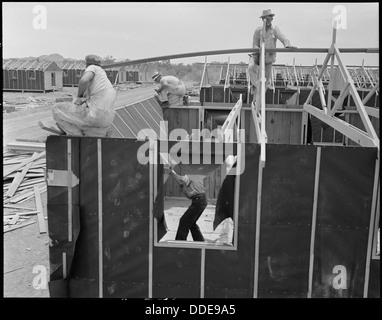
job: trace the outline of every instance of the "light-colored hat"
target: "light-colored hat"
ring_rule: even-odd
[[[263,18],[267,16],[273,16],[276,14],[272,13],[271,9],[266,9],[268,10],[263,10],[263,12],[262,16],[259,17],[262,18]]]
[[[90,54],[85,57],[85,62],[88,64],[92,64],[100,66],[101,64],[102,58],[98,56],[93,54]]]
[[[155,72],[153,76],[152,77],[152,78],[154,81],[159,77],[162,75],[158,72]]]

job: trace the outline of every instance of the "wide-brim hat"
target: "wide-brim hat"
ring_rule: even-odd
[[[158,72],[155,72],[153,76],[152,77],[152,78],[154,81],[159,77],[162,75]]]
[[[267,16],[272,16],[272,17],[276,15],[273,13],[272,13],[271,9],[266,9],[268,10],[263,10],[262,16],[259,17],[262,18],[263,18]]]
[[[92,64],[100,66],[102,61],[102,58],[99,56],[92,54],[90,54],[85,57],[85,62],[88,64]]]

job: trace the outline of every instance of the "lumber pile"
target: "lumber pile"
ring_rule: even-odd
[[[46,233],[46,222],[44,216],[41,195],[47,191],[45,175],[46,162],[45,151],[36,151],[36,146],[33,142],[29,149],[26,141],[24,150],[20,150],[20,143],[15,150],[9,149],[3,151],[3,228],[4,232],[11,231],[36,222],[30,219],[33,215],[37,215],[37,220],[39,227],[40,233]]]

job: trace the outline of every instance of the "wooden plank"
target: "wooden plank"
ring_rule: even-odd
[[[28,207],[24,207],[15,205],[3,205],[4,208],[16,209],[23,210],[30,210],[32,209]]]
[[[378,146],[377,146],[379,149],[379,139],[371,123],[368,115],[360,98],[356,88],[355,89],[354,83],[350,80],[352,79],[347,69],[343,64],[341,60],[339,51],[335,46],[334,48],[335,52],[338,63],[341,70],[347,80],[349,81],[350,85],[350,90],[358,111],[361,117],[363,123],[367,132],[371,138],[375,141]]]
[[[46,223],[44,218],[42,201],[41,200],[40,190],[38,186],[34,186],[34,190],[36,205],[37,211],[39,211],[39,213],[37,214],[39,226],[40,233],[46,233]]]
[[[379,109],[372,107],[364,106],[365,109],[368,115],[379,119],[379,113],[380,115]]]
[[[290,139],[289,144],[301,144],[302,121],[302,113],[291,113],[290,116]]]
[[[3,166],[6,165],[18,164],[22,162],[30,157],[30,155],[27,156],[19,157],[12,156],[12,158],[7,160],[4,160],[3,162]]]
[[[19,203],[21,203],[29,200],[33,198],[34,196],[34,194],[30,194],[29,196],[24,198],[25,199],[20,200]],[[47,191],[47,189],[45,185],[43,188],[40,188],[40,193],[43,193]]]
[[[3,172],[3,178],[7,176],[11,173],[23,167],[29,163],[41,158],[41,157],[45,156],[45,151],[44,151],[40,153],[35,153],[29,158],[25,160],[21,163]]]
[[[286,113],[284,112],[282,113],[281,114],[282,121],[281,126],[281,130],[280,139],[281,143],[286,144],[290,144],[290,139],[291,139],[290,135],[291,131],[291,113]]]
[[[7,199],[7,202],[13,203],[17,203],[26,200],[28,198],[29,198],[34,195],[34,191],[33,190],[31,191],[27,191],[20,194],[11,198]],[[40,187],[40,192],[44,192],[46,190],[46,186],[44,185],[41,189]]]
[[[379,147],[375,140],[369,137],[366,133],[352,125],[338,118],[331,117],[312,105],[306,104],[304,108],[308,112],[341,133],[362,146],[371,147]]]
[[[11,212],[4,212],[3,215],[6,216],[16,215],[20,216],[29,215],[34,215],[38,213],[39,211],[35,210],[37,211],[18,212],[17,213]]]
[[[256,114],[255,107],[252,101],[252,107],[251,112],[252,114],[253,124],[255,131],[255,137],[256,135],[254,142],[259,143],[260,143],[261,130],[260,127],[259,119]]]
[[[4,233],[15,230],[16,229],[24,227],[28,225],[30,225],[36,223],[35,221],[29,221],[31,222],[27,222],[19,225],[14,226],[4,230]]]
[[[19,219],[19,217],[16,213],[16,215],[14,215],[8,223],[8,224],[13,225],[15,225]]]
[[[12,197],[15,193],[17,189],[20,185],[29,169],[32,163],[33,162],[29,162],[24,168],[21,173],[18,173],[15,178],[14,178],[12,183],[6,194],[7,197]]]
[[[26,150],[30,151],[39,152],[45,151],[45,143],[39,142],[30,142],[18,141],[14,141],[9,143],[5,146],[9,149],[16,150]]]
[[[40,181],[42,182],[35,182],[32,184],[23,186],[19,186],[18,191],[22,191],[23,190],[33,188],[31,187],[36,185],[40,187],[40,186],[45,187],[46,187],[46,185],[45,181]]]
[[[347,95],[348,95],[350,87],[349,83],[348,82],[342,90],[333,107],[329,112],[328,110],[328,114],[332,116],[335,114],[338,109],[338,108],[343,106],[343,102],[346,96]]]

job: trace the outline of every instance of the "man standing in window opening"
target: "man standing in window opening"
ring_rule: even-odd
[[[115,116],[114,103],[116,99],[117,93],[107,76],[106,72],[101,67],[101,57],[92,54],[85,57],[86,69],[79,82],[77,98],[72,102],[68,103],[60,102],[55,104],[52,109],[53,117],[60,129],[64,131],[66,135],[75,136],[88,136],[103,137],[111,135],[111,126]]]
[[[263,14],[259,17],[264,21],[266,21],[265,32],[263,32],[263,27],[257,28],[254,33],[252,47],[257,48],[261,48],[261,38],[264,37],[264,43],[265,49],[275,49],[276,47],[277,40],[280,40],[286,48],[296,49],[296,47],[290,45],[290,41],[285,37],[277,26],[271,24],[275,14],[269,9],[266,10],[263,10]],[[261,72],[260,59],[260,53],[257,52],[250,55],[248,69],[251,85],[251,95],[252,93],[255,101],[257,92],[258,92],[260,85],[260,76]],[[266,80],[265,89],[266,91],[271,81],[272,65],[276,60],[276,52],[269,52],[265,51],[265,74]]]
[[[204,241],[204,238],[196,222],[200,217],[203,212],[207,206],[207,200],[204,187],[203,180],[204,176],[198,175],[186,175],[182,176],[177,174],[173,169],[166,169],[170,175],[172,175],[181,187],[181,191],[185,194],[187,198],[192,200],[192,203],[180,219],[179,224],[176,235],[175,240],[186,240],[190,230],[194,242],[195,241]]]

